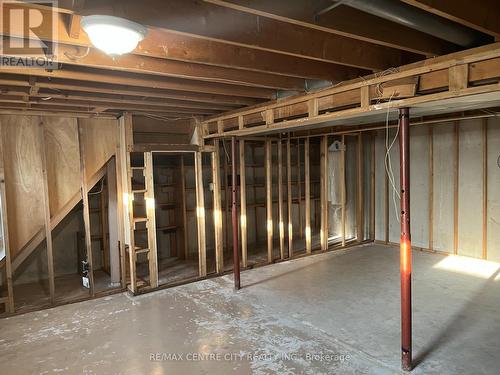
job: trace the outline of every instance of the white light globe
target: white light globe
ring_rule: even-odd
[[[120,55],[131,52],[136,48],[139,42],[143,39],[147,32],[146,28],[139,24],[119,17],[99,15],[94,15],[90,16],[86,16],[82,18],[81,25],[87,34],[92,44],[97,48],[109,55]]]

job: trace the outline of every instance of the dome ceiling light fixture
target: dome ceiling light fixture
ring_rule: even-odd
[[[103,15],[82,16],[81,24],[82,28],[87,34],[91,42],[95,47],[109,55],[120,55],[131,52],[135,49],[140,41],[143,40],[147,32],[147,28],[137,23],[118,17]]]

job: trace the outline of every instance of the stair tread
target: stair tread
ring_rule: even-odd
[[[148,220],[147,217],[134,217],[133,220],[135,222],[144,222]]]

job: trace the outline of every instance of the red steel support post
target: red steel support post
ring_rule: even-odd
[[[409,108],[400,108],[399,113],[400,137],[399,135],[400,155],[400,196],[401,221],[400,258],[401,290],[401,321],[402,333],[401,337],[402,351],[402,369],[408,371],[412,370],[412,319],[411,296],[411,276],[412,270],[410,220],[410,168],[409,135]]]
[[[234,276],[235,290],[240,290],[240,272],[239,249],[238,229],[237,200],[237,177],[236,173],[237,169],[236,166],[237,162],[236,157],[236,140],[233,136],[231,140],[232,150],[232,158],[231,162],[232,172],[232,182],[231,186],[232,192],[232,216],[233,238],[233,268]]]

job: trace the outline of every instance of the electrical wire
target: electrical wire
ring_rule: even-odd
[[[98,191],[94,192],[88,192],[88,195],[97,195],[102,193],[104,185],[104,181],[105,177],[102,177],[100,181],[100,189]]]
[[[386,152],[384,160],[385,168],[387,176],[393,190],[392,196],[394,208],[397,220],[400,222],[399,216],[399,212],[396,200],[396,195],[400,200],[400,195],[395,185],[395,179],[392,164],[390,152],[399,134],[400,128],[399,121],[396,130],[396,134],[389,145],[389,123],[390,103],[395,93],[394,91],[389,98],[387,110],[386,115],[386,129],[385,140]]]

